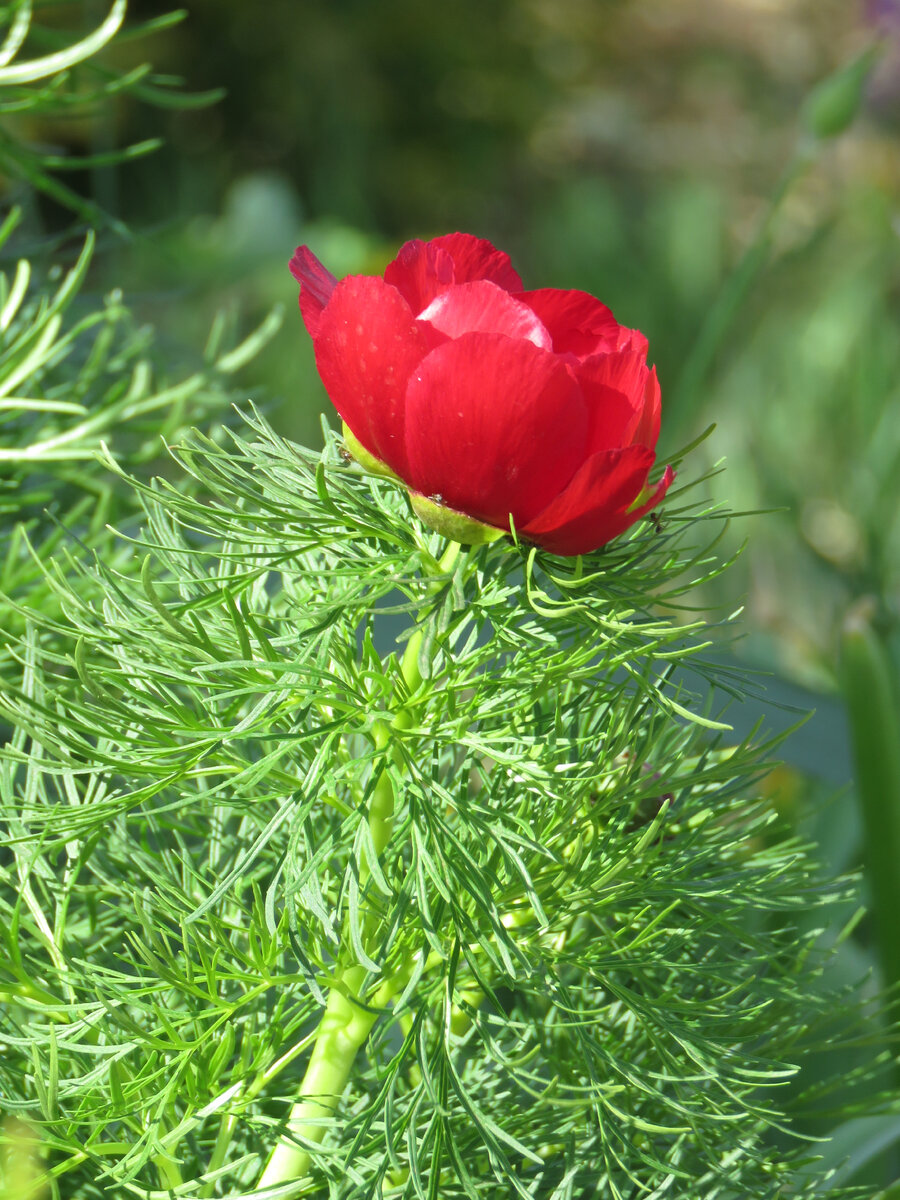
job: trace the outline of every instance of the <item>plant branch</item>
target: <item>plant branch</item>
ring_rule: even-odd
[[[259,1180],[260,1189],[298,1180],[298,1196],[306,1189],[301,1180],[309,1172],[311,1157],[307,1144],[320,1144],[331,1122],[358,1053],[378,1018],[377,1009],[364,1003],[363,988],[369,970],[354,960],[345,960],[337,972],[312,1047],[309,1063],[289,1118],[290,1140],[281,1140],[273,1150]],[[372,730],[376,750],[385,754],[385,762],[372,789],[367,820],[376,856],[380,856],[391,839],[395,800],[394,787],[386,764],[394,732],[408,728],[411,723],[410,709],[403,703],[389,720],[378,721]],[[410,695],[421,683],[419,660],[424,635],[417,627],[408,640],[401,662],[401,677]],[[403,964],[392,977],[384,980],[374,999],[382,1005],[402,988],[408,977],[408,964]],[[363,945],[367,954],[374,940],[379,918],[362,900]],[[460,550],[458,542],[451,543],[437,566],[441,578],[452,569]],[[371,871],[364,861],[360,869],[360,885],[365,883]]]

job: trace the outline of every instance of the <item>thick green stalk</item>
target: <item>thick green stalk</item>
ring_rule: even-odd
[[[375,1021],[375,1014],[362,1007],[359,1000],[359,990],[367,972],[365,968],[355,964],[339,970],[318,1029],[309,1064],[301,1085],[300,1098],[292,1108],[288,1125],[292,1133],[305,1141],[319,1143],[322,1139],[342,1094],[358,1051],[365,1041]],[[260,1188],[301,1179],[309,1170],[310,1156],[307,1150],[293,1141],[280,1141],[273,1151],[259,1181]]]
[[[361,991],[368,970],[352,959],[339,965],[313,1044],[309,1063],[301,1085],[299,1097],[292,1109],[288,1125],[292,1137],[311,1144],[321,1142],[338,1105],[356,1057],[377,1019],[374,1005],[387,1002],[405,984],[409,972],[401,969],[396,978],[385,978],[370,1007],[366,1006]],[[311,1165],[311,1154],[295,1140],[282,1140],[275,1146],[258,1182],[261,1188],[297,1181],[296,1197],[307,1189],[302,1180]],[[374,784],[369,804],[368,821],[375,852],[380,855],[391,838],[395,797],[390,775],[385,766]],[[422,641],[421,631],[416,630],[408,640],[400,671],[409,693],[415,691],[421,681],[418,662]],[[411,715],[402,705],[390,720],[378,721],[372,729],[376,748],[382,752],[389,748],[394,731],[410,727]],[[377,917],[362,903],[363,940],[368,952],[377,924]],[[438,565],[441,576],[451,570],[460,550],[459,544],[451,543]],[[370,871],[365,863],[361,867],[361,884],[367,880]]]
[[[175,1161],[162,1155],[158,1155],[153,1159],[159,1174],[162,1187],[172,1190],[181,1185],[183,1181],[179,1164]]]
[[[900,907],[900,704],[894,690],[890,652],[871,625],[871,615],[863,601],[849,614],[845,622],[842,643],[842,683],[849,718],[855,765],[856,787],[862,817],[865,840],[865,868],[871,890],[880,963],[885,987],[895,988],[900,984],[900,929],[896,918]]]

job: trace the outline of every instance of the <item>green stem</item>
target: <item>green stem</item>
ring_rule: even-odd
[[[321,1142],[344,1089],[357,1053],[373,1026],[376,1015],[362,1008],[357,998],[367,972],[365,968],[355,964],[340,971],[328,999],[300,1091],[300,1099],[293,1106],[289,1120],[289,1128],[294,1137],[313,1143]],[[260,1188],[300,1179],[308,1173],[311,1159],[308,1150],[295,1141],[281,1141],[276,1145],[259,1180]]]
[[[900,983],[900,929],[896,920],[900,902],[900,878],[897,873],[900,854],[900,698],[895,691],[891,652],[874,625],[874,605],[862,599],[846,616],[842,640],[842,680],[854,756],[856,791],[863,822],[865,868],[871,890],[873,918],[884,988],[895,991]]]
[[[309,1063],[287,1123],[291,1137],[276,1144],[260,1177],[259,1189],[297,1181],[297,1188],[289,1194],[299,1196],[307,1189],[302,1178],[309,1174],[311,1153],[302,1143],[320,1144],[332,1121],[356,1057],[377,1019],[376,1007],[389,1001],[409,978],[407,963],[382,982],[370,1008],[365,1003],[362,990],[368,970],[354,961],[340,963],[312,1047]],[[390,774],[385,764],[374,785],[369,802],[368,821],[375,852],[380,856],[392,836],[395,797]],[[401,675],[409,693],[415,692],[422,680],[418,664],[423,635],[417,628],[409,639],[401,661]],[[413,720],[406,706],[402,704],[391,719],[375,722],[372,734],[377,751],[388,751],[395,732],[409,728]],[[362,900],[363,942],[368,953],[378,919]],[[441,577],[452,569],[462,547],[452,542],[437,565]],[[364,884],[370,873],[369,864],[362,864],[360,883]]]
[[[159,1175],[161,1186],[172,1191],[183,1183],[181,1172],[178,1163],[160,1154],[153,1159]]]
[[[224,1163],[238,1120],[236,1114],[229,1112],[222,1117],[209,1165],[208,1172],[211,1174],[219,1169]],[[199,1195],[204,1198],[212,1196],[216,1186],[215,1180],[208,1182],[201,1187]]]

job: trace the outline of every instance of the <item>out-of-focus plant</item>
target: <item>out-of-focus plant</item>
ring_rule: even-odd
[[[52,171],[78,161],[52,158],[11,126],[11,114],[54,114],[90,111],[130,88],[145,98],[158,99],[149,66],[124,75],[98,66],[96,56],[116,37],[123,38],[124,5],[117,0],[104,24],[71,46],[57,47],[58,35],[33,25],[31,3],[22,0],[5,10],[9,24],[0,64],[0,159],[7,172],[6,188],[17,193],[22,204],[9,208],[0,230],[0,346],[0,580],[10,596],[41,578],[35,560],[60,543],[62,522],[95,545],[104,537],[106,521],[122,518],[126,494],[96,460],[101,447],[135,468],[159,457],[165,440],[214,411],[222,413],[232,397],[232,378],[276,331],[281,317],[274,311],[252,335],[236,343],[227,320],[219,317],[193,369],[171,368],[159,351],[152,328],[136,320],[118,287],[101,297],[88,292],[97,236],[93,229],[78,234],[82,246],[68,270],[53,261],[69,255],[41,236],[27,189],[38,189],[103,230],[113,221],[109,215],[59,183]],[[18,62],[23,47],[35,44],[47,51]],[[85,92],[76,69],[102,81]],[[1,621],[6,631],[18,627],[21,620],[10,610]],[[126,33],[130,36],[171,24],[168,18]],[[126,150],[105,155],[103,163],[120,162],[132,153]],[[51,595],[39,586],[30,593],[32,604]],[[16,256],[17,241],[24,239],[29,253]]]
[[[804,105],[797,147],[780,180],[753,237],[710,310],[685,358],[673,397],[676,419],[689,427],[702,405],[704,385],[717,353],[732,327],[752,287],[770,259],[776,222],[793,189],[816,160],[820,146],[848,129],[860,111],[866,82],[877,59],[877,46],[873,46],[816,86]]]
[[[895,991],[900,987],[900,889],[900,845],[900,700],[896,687],[896,673],[889,648],[873,625],[872,603],[859,602],[846,617],[842,641],[842,683],[853,735],[856,789],[864,821],[866,869],[872,895],[874,921],[884,984]]]

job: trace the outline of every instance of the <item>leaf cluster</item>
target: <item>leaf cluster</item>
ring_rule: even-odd
[[[62,531],[48,523],[48,513],[93,544],[106,539],[105,522],[123,517],[122,497],[128,494],[96,461],[101,447],[137,469],[159,458],[164,438],[176,437],[188,422],[226,408],[233,395],[232,376],[264,346],[280,325],[280,311],[274,311],[257,329],[235,345],[224,317],[217,320],[197,367],[174,378],[156,351],[153,328],[138,323],[117,289],[95,300],[84,289],[96,239],[89,233],[77,261],[66,271],[19,258],[11,273],[0,271],[0,531],[4,553],[0,557],[0,588],[15,596],[30,586],[29,605],[39,608],[49,595],[27,549],[29,535],[43,556],[60,543]],[[0,253],[5,248],[22,215],[13,209],[0,228]],[[3,617],[8,633],[21,625],[12,614]]]
[[[127,489],[115,490],[95,459],[102,445],[135,470],[159,458],[163,439],[176,437],[187,424],[226,409],[232,396],[232,376],[275,334],[280,318],[276,311],[253,333],[238,344],[224,316],[216,319],[205,353],[189,369],[174,369],[157,350],[154,331],[135,317],[118,288],[101,297],[89,293],[97,231],[117,222],[59,181],[58,172],[102,167],[153,148],[150,143],[85,159],[48,152],[47,139],[61,128],[91,129],[93,120],[126,94],[156,105],[208,103],[216,96],[182,96],[176,79],[154,75],[148,64],[122,71],[119,47],[167,28],[186,14],[178,12],[124,28],[125,0],[112,0],[106,18],[82,35],[63,30],[70,13],[76,28],[84,23],[83,5],[64,0],[49,18],[29,0],[15,0],[0,7],[0,164],[5,186],[22,200],[0,220],[0,586],[17,597],[30,587],[29,604],[37,608],[51,599],[25,549],[29,537],[39,555],[50,554],[62,537],[57,520],[96,547],[102,540],[113,554],[105,523],[125,519]],[[68,252],[35,235],[34,191],[43,191],[92,225],[79,251]],[[0,610],[0,624],[10,632],[21,626],[14,614]],[[69,261],[68,269],[56,265],[51,254]]]
[[[682,490],[674,495],[662,533],[649,522],[589,561],[562,561],[505,541],[464,554],[451,571],[440,568],[441,540],[418,527],[400,490],[344,464],[332,437],[321,458],[284,440],[256,416],[225,445],[194,434],[173,452],[181,475],[142,484],[143,529],[122,535],[115,558],[65,552],[41,566],[56,609],[21,614],[23,633],[6,644],[18,678],[0,697],[11,735],[0,757],[0,806],[10,835],[0,867],[0,985],[6,1004],[0,1089],[39,1142],[52,1196],[248,1196],[288,1113],[338,961],[350,955],[366,973],[361,995],[378,1018],[304,1183],[269,1195],[350,1197],[723,1198],[797,1196],[815,1188],[794,1171],[803,1149],[773,1152],[771,1132],[785,1127],[786,1088],[810,1046],[832,1038],[843,1000],[822,990],[815,932],[797,935],[794,919],[841,894],[820,884],[807,847],[784,833],[755,788],[771,747],[752,739],[738,744],[672,673],[679,661],[728,689],[703,656],[699,624],[685,622],[685,592],[717,569],[711,544],[721,523]],[[379,857],[366,816],[370,795],[384,776],[395,793],[394,833]],[[421,636],[415,685],[401,670],[397,654],[411,635]]]

